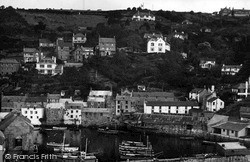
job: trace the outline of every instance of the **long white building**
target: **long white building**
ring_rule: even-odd
[[[26,104],[25,106],[21,108],[21,112],[23,116],[27,117],[31,122],[31,124],[36,125],[41,125],[40,119],[44,117],[44,109],[41,105],[37,104]]]

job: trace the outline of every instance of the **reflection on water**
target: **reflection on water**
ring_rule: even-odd
[[[119,145],[123,140],[142,141],[146,144],[147,135],[138,133],[131,133],[131,132],[118,135],[111,135],[98,133],[96,130],[87,129],[83,129],[80,131],[68,131],[70,130],[60,131],[56,130],[50,131],[46,131],[46,135],[43,136],[43,140],[49,142],[55,142],[62,143],[63,141],[64,131],[65,133],[65,143],[70,143],[70,146],[78,146],[81,150],[85,150],[86,138],[88,138],[88,152],[95,153],[100,162],[105,161],[115,161],[119,160],[119,153],[118,149]],[[155,153],[162,152],[164,153],[158,158],[174,158],[178,157],[191,156],[197,154],[215,152],[215,150],[213,146],[202,145],[202,141],[198,140],[184,140],[177,137],[164,136],[160,136],[155,134],[149,134],[148,136],[151,143],[155,152]]]

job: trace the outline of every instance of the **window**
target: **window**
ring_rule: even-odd
[[[154,46],[154,43],[151,43],[151,46]]]
[[[38,115],[37,118],[38,119],[39,119]]]
[[[30,116],[31,120],[33,117],[34,116]]]
[[[100,116],[103,116],[103,113],[100,113]]]
[[[213,105],[215,105],[215,102],[213,102]]]
[[[162,43],[159,43],[158,46],[162,46]]]
[[[71,110],[71,113],[73,113],[73,110]]]
[[[33,114],[33,111],[30,111],[30,114]]]
[[[70,118],[73,118],[73,115],[70,115]]]
[[[37,111],[35,111],[35,114],[37,114]]]
[[[40,68],[44,68],[44,65],[40,65]]]
[[[27,114],[27,111],[25,111],[25,114]]]
[[[52,65],[47,65],[47,68],[52,68]]]
[[[154,51],[154,48],[151,48],[151,51]]]
[[[76,113],[78,113],[78,110],[76,110]]]
[[[126,101],[126,104],[128,104],[128,101]]]
[[[18,146],[22,146],[22,138],[21,137],[17,137],[15,140],[15,146],[17,147]]]
[[[158,51],[162,51],[162,48],[159,48]]]
[[[233,129],[231,132],[232,133],[234,133]]]

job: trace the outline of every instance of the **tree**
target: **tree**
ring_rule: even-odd
[[[133,6],[132,11],[136,11],[137,10],[135,6],[134,8]]]
[[[129,7],[128,6],[127,11],[131,11],[131,8]]]

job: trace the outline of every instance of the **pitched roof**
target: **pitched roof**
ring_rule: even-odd
[[[132,92],[132,97],[166,97],[173,98],[175,97],[174,93],[170,92]]]
[[[80,37],[84,37],[86,36],[81,33],[78,33],[73,36],[75,38]]]
[[[26,100],[27,96],[3,96],[2,99],[2,107],[13,107],[14,109],[14,102],[24,102]]]
[[[190,93],[200,93],[204,90],[206,89],[203,88],[194,88],[193,91],[192,89]]]
[[[59,94],[49,94],[48,92],[47,97],[47,99],[60,99],[61,97],[61,95]]]
[[[248,125],[249,127],[249,123],[244,123],[236,122],[226,121],[228,122],[218,124],[211,127],[214,127],[212,128],[224,129],[228,130],[239,131],[247,127]]]
[[[240,68],[238,69],[242,68],[242,64],[240,65],[225,65],[223,64],[222,68]]]
[[[214,97],[210,98],[207,102],[212,102],[216,100],[217,98],[218,97]]]
[[[38,97],[27,97],[25,101],[26,102],[47,102],[47,97],[45,96],[40,96]]]
[[[58,109],[65,108],[65,103],[48,103],[46,106],[47,110],[49,108],[54,109]]]
[[[51,41],[47,39],[39,39],[39,43],[51,43]]]
[[[30,53],[34,53],[39,51],[35,48],[23,48],[23,52]]]
[[[114,38],[99,38],[99,43],[116,43],[116,39]]]
[[[91,90],[89,94],[89,96],[112,96],[112,91],[108,91],[96,90]]]
[[[150,38],[155,37],[162,38],[164,36],[162,34],[158,33],[145,33],[144,36],[144,38]]]
[[[239,143],[240,142],[220,142],[216,144],[221,145],[219,146],[223,147],[223,149],[228,150],[233,150],[242,149],[246,149],[247,151],[247,148]]]
[[[187,101],[174,101],[170,102],[156,101],[146,101],[146,105],[149,106],[198,106],[198,103],[197,102]]]
[[[32,125],[30,120],[22,115],[21,114],[20,112],[10,112],[4,119],[4,120],[0,122],[0,130],[4,131],[13,121],[17,119],[17,117],[21,117],[25,123],[32,127],[34,126]]]
[[[0,63],[9,64],[19,64],[19,62],[15,59],[8,58],[6,59],[2,59],[1,58]]]

